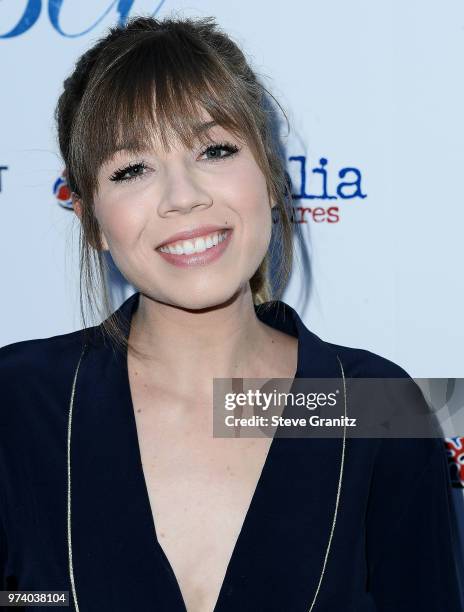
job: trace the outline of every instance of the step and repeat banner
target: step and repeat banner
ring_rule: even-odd
[[[464,262],[462,172],[464,157],[463,96],[464,8],[463,2],[422,0],[374,2],[368,0],[294,1],[141,0],[5,0],[0,3],[0,128],[0,230],[2,286],[0,345],[26,339],[66,333],[80,328],[78,269],[78,220],[72,209],[66,176],[58,151],[53,112],[64,81],[79,55],[111,26],[135,15],[167,15],[212,16],[240,44],[260,78],[287,111],[291,130],[284,142],[293,195],[294,223],[303,241],[295,242],[296,258],[292,276],[283,298],[298,311],[309,328],[324,339],[339,344],[368,349],[394,361],[416,378],[441,378],[438,402],[445,407],[456,379],[464,377],[463,267]],[[464,431],[456,431],[446,439],[456,502],[463,518],[462,493],[464,485]],[[133,291],[114,267],[110,273],[115,307]]]

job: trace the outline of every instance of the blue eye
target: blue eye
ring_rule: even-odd
[[[145,175],[145,170],[147,170],[147,166],[145,162],[141,161],[141,162],[130,164],[117,170],[111,175],[110,180],[114,182],[123,182],[132,181],[141,178]],[[202,152],[201,156],[208,154],[207,161],[219,161],[235,155],[239,151],[239,147],[234,144],[226,142],[221,143],[216,143],[208,145]]]
[[[238,152],[240,150],[236,145],[226,142],[208,145],[201,154],[202,155],[209,153],[213,155],[207,159],[211,161],[218,161],[230,157]],[[220,154],[221,152],[226,152],[225,156]]]
[[[148,168],[144,162],[139,163],[131,164],[127,166],[120,169],[116,170],[110,178],[111,181],[116,181],[116,182],[133,180],[139,178],[141,178],[144,174],[143,170],[145,170]],[[132,175],[129,174],[132,173]]]

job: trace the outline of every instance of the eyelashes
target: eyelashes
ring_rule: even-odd
[[[215,152],[213,158],[208,158],[212,161],[218,161],[230,157],[235,154],[239,151],[239,147],[237,145],[227,142],[220,143],[216,143],[212,144],[207,147],[202,151],[201,156],[208,152]],[[228,155],[222,156],[216,155],[221,151],[225,151]]]
[[[144,176],[148,167],[144,161],[141,161],[136,163],[132,163],[118,169],[110,176],[110,180],[114,182],[126,182],[135,180]],[[202,156],[208,153],[214,153],[213,157],[208,158],[207,161],[218,162],[231,157],[239,152],[240,148],[236,145],[229,142],[222,142],[208,145],[200,154]],[[221,152],[225,152],[225,155],[221,155]]]
[[[116,182],[127,181],[134,180],[143,176],[143,172],[142,171],[147,169],[145,162],[141,161],[143,162],[131,164],[117,170],[111,175],[110,180]],[[127,177],[125,176],[131,172],[135,172],[135,175]]]

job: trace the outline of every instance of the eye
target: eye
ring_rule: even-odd
[[[116,182],[129,181],[134,180],[140,178],[144,175],[143,171],[147,169],[145,162],[141,162],[139,163],[131,164],[117,170],[111,175],[110,180]]]
[[[207,159],[210,161],[218,161],[230,157],[234,155],[239,151],[239,147],[234,144],[227,142],[217,143],[212,144],[207,147],[202,151],[201,156],[207,154],[211,155]],[[225,152],[225,155],[221,155],[221,152]]]

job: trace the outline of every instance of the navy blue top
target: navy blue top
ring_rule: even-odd
[[[69,571],[67,505],[67,452],[68,414],[74,376],[84,343],[87,338],[74,390],[71,454],[72,562],[76,597],[80,612],[186,612],[181,590],[168,560],[158,541],[143,473],[127,369],[127,353],[115,351],[98,326],[71,333],[14,343],[0,349],[0,379],[2,395],[0,421],[0,590],[69,590],[71,609],[76,610]],[[463,610],[453,548],[456,534],[447,461],[443,439],[347,439],[338,514],[323,577],[320,582],[334,511],[340,471],[341,438],[274,438],[226,571],[214,612],[308,612],[317,592],[313,612],[459,612]],[[298,377],[315,378],[340,377],[339,357],[347,377],[407,377],[401,367],[368,351],[339,346],[324,341],[307,329],[294,309],[277,300],[267,309],[255,305],[256,315],[265,323],[298,338]],[[116,311],[130,323],[140,295],[136,292]]]

